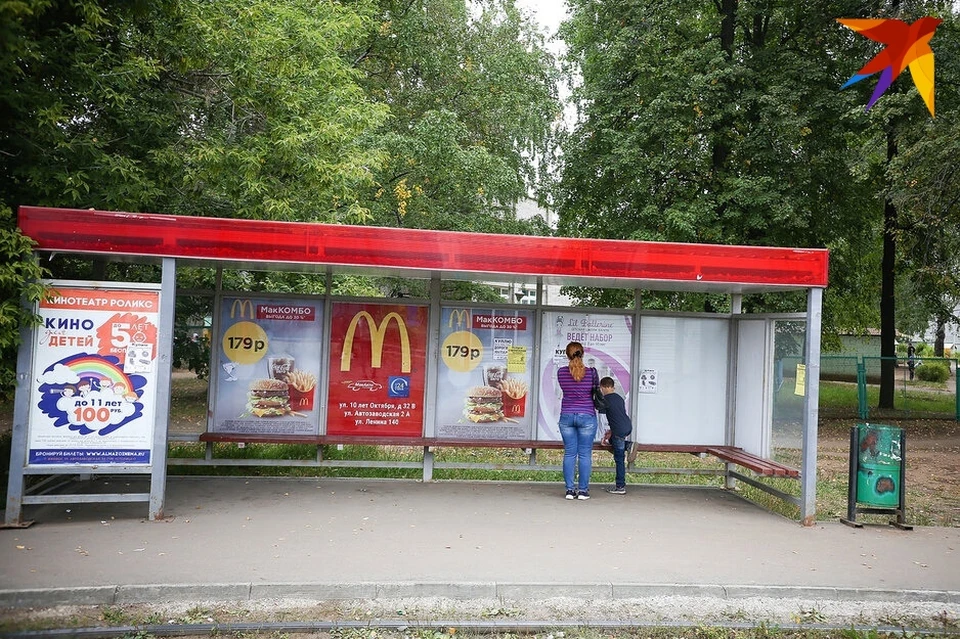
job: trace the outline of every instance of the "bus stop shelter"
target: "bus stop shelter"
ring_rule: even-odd
[[[558,348],[567,341],[582,341],[599,368],[615,378],[626,396],[639,443],[682,451],[691,446],[732,446],[755,458],[770,458],[771,395],[775,377],[772,322],[778,319],[802,322],[805,379],[800,427],[799,509],[804,525],[814,524],[822,293],[827,284],[828,251],[821,249],[734,246],[506,235],[33,207],[20,207],[19,226],[40,253],[160,265],[161,281],[150,284],[55,281],[55,295],[40,304],[41,327],[25,329],[20,354],[6,523],[19,523],[23,504],[92,500],[149,501],[151,518],[161,518],[163,509],[178,266],[198,266],[233,270],[313,272],[327,279],[324,297],[257,296],[216,290],[209,432],[243,438],[280,428],[283,437],[363,438],[382,443],[517,439],[524,442],[555,442],[556,397],[552,386]],[[88,473],[149,473],[150,494],[94,496],[27,494],[25,477]],[[331,294],[331,278],[343,273],[428,280],[430,293],[423,299],[343,299]],[[532,308],[444,299],[441,283],[458,280],[532,286],[538,292]],[[543,292],[550,285],[627,289],[635,292],[632,309],[581,309],[546,305]],[[644,290],[729,294],[731,313],[669,313],[641,308]],[[806,312],[774,315],[743,314],[743,295],[805,291]],[[475,398],[463,397],[479,377],[482,387],[501,388],[491,422],[470,413]],[[306,399],[290,374],[295,361],[317,385]],[[253,402],[282,385],[281,409]],[[519,406],[501,376],[530,391]],[[118,445],[103,443],[126,432],[140,433]],[[261,383],[281,369],[287,384]],[[248,403],[240,420],[235,405],[241,396]],[[286,340],[286,353],[275,353],[268,347]]]

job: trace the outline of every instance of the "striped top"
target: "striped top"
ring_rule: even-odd
[[[599,377],[595,368],[587,367],[583,379],[579,382],[575,381],[571,375],[568,366],[563,366],[557,370],[557,378],[562,392],[561,413],[573,413],[596,414],[592,399],[592,388],[599,385]]]

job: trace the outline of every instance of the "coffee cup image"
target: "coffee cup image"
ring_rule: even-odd
[[[294,370],[295,362],[295,358],[286,355],[282,356],[268,357],[268,367],[270,377],[277,380],[288,381],[286,376]]]

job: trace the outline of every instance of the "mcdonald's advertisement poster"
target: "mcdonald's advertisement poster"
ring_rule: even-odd
[[[584,347],[584,362],[586,366],[596,368],[600,378],[611,377],[615,383],[615,391],[624,397],[629,407],[629,394],[632,387],[630,368],[633,324],[633,316],[618,314],[596,314],[555,311],[542,313],[540,363],[541,369],[537,440],[557,441],[561,439],[558,426],[562,395],[556,374],[560,367],[567,366],[566,345],[573,341],[581,343]],[[597,442],[606,428],[605,417],[600,415]]]
[[[322,306],[313,298],[248,298],[224,297],[221,303],[218,342],[219,363],[214,373],[215,387],[213,419],[209,430],[220,433],[315,435],[319,433],[319,407],[318,386],[320,373],[322,328]]]
[[[423,409],[428,318],[428,307],[355,303],[334,303],[333,309],[330,355],[329,402],[326,434],[380,435],[420,437],[423,430]]]
[[[534,312],[526,310],[503,310],[450,307],[441,310],[439,386],[443,391],[437,396],[437,437],[480,439],[530,439],[533,408],[531,404],[531,359],[533,350]]]
[[[28,422],[27,464],[33,465],[84,464],[109,465],[150,465],[152,452],[156,402],[156,359],[160,294],[156,287],[132,289],[64,286],[49,282],[48,294],[38,304],[39,325],[35,330],[32,397]]]

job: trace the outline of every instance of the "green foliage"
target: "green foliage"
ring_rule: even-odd
[[[839,73],[827,50],[838,42],[832,18],[840,7],[783,5],[746,6],[730,17],[736,24],[734,40],[726,42],[715,36],[726,16],[710,5],[692,1],[668,4],[615,1],[598,6],[585,0],[571,2],[572,18],[562,28],[570,53],[568,63],[581,69],[584,81],[574,94],[583,109],[577,127],[565,141],[562,179],[556,191],[562,230],[569,235],[611,236],[638,239],[753,244],[824,246],[837,234],[836,220],[849,218],[853,212],[840,206],[839,192],[852,196],[859,181],[848,172],[849,153],[842,120],[851,101],[837,92]]]
[[[899,260],[898,264],[897,319],[898,329],[913,333],[925,330],[931,319],[941,324],[956,322],[955,309],[960,303],[960,259],[960,219],[956,204],[960,197],[960,177],[955,170],[955,159],[960,151],[960,102],[956,91],[943,91],[941,87],[955,85],[960,75],[960,27],[957,10],[941,9],[942,24],[938,28],[931,43],[937,62],[936,118],[930,118],[912,86],[903,97],[904,103],[897,122],[897,154],[886,167],[886,194],[897,209]],[[913,7],[914,15],[929,15],[930,7]]]
[[[37,320],[32,310],[33,304],[39,300],[43,290],[39,280],[47,273],[40,265],[33,253],[30,239],[22,235],[16,227],[14,218],[10,209],[0,204],[0,399],[12,397],[16,384],[16,372],[17,352],[21,339],[20,328],[32,325]]]
[[[544,155],[550,142],[550,127],[559,114],[553,61],[534,25],[518,11],[512,0],[469,4],[463,0],[380,0],[376,19],[380,21],[357,56],[365,88],[372,97],[390,106],[391,116],[379,137],[388,158],[376,173],[376,184],[366,201],[375,224],[423,228],[495,232],[548,234],[545,225],[517,222],[513,207],[539,180],[535,158]]]
[[[313,3],[306,0],[198,2],[103,3],[92,0],[51,0],[37,3],[5,3],[0,10],[13,19],[0,54],[0,104],[5,105],[0,130],[5,146],[0,162],[0,203],[49,205],[194,214],[334,221],[359,219],[364,215],[357,194],[371,182],[371,171],[381,158],[369,134],[385,120],[387,108],[369,101],[358,83],[359,75],[344,52],[353,48],[369,29],[369,7],[364,4]]]
[[[359,83],[361,76],[346,53],[357,46],[371,27],[369,4],[314,3],[307,0],[263,1],[255,2],[190,2],[185,9],[190,30],[180,33],[178,56],[163,79],[178,88],[177,107],[203,126],[156,151],[160,173],[165,176],[162,210],[168,212],[282,220],[357,222],[368,216],[357,195],[372,182],[372,172],[383,159],[371,134],[387,117],[387,107],[369,100]]]
[[[948,366],[945,364],[937,362],[928,362],[916,368],[916,377],[923,381],[942,383],[949,379],[950,373]]]
[[[567,67],[583,77],[573,94],[580,118],[563,140],[560,178],[552,193],[560,215],[561,235],[679,241],[826,247],[830,249],[830,286],[824,295],[824,339],[841,330],[880,328],[881,275],[896,273],[897,329],[909,333],[921,332],[932,319],[939,327],[960,321],[953,311],[960,302],[958,275],[960,177],[954,169],[960,135],[956,92],[942,91],[960,76],[957,9],[945,3],[904,2],[857,5],[829,0],[803,4],[722,2],[638,3],[622,0],[602,3],[575,0],[561,32],[568,46]],[[868,112],[863,109],[876,82],[872,79],[841,92],[839,88],[862,63],[876,54],[879,45],[834,23],[836,17],[851,14],[897,17],[909,21],[933,13],[944,19],[932,43],[937,56],[937,119],[931,119],[906,75]],[[702,302],[686,295],[656,294],[649,308],[698,309]],[[890,230],[899,252],[884,262],[884,202],[887,197],[897,208]],[[589,290],[568,289],[568,293],[590,306],[605,298]],[[772,310],[769,296],[751,310]],[[888,142],[893,141],[897,153],[888,159]]]

